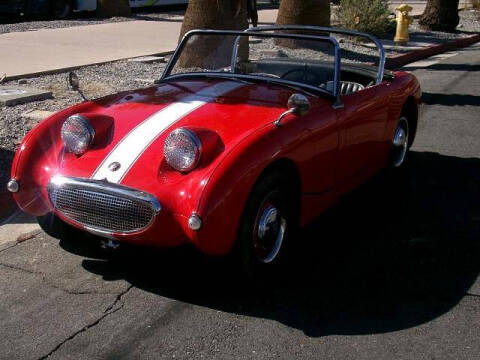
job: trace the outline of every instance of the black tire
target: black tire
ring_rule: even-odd
[[[240,226],[235,252],[243,273],[248,277],[264,279],[278,269],[284,255],[289,238],[296,227],[296,202],[288,195],[293,193],[284,178],[279,172],[272,172],[263,176],[257,183],[252,191],[245,207]],[[269,224],[262,228],[264,236],[260,238],[260,224]],[[275,220],[271,222],[261,220],[272,219],[276,210]],[[272,217],[264,216],[271,213]]]
[[[50,236],[59,239],[63,239],[66,237],[71,236],[78,232],[78,230],[72,226],[66,223],[62,220],[52,213],[45,214],[47,215],[37,217],[37,220],[42,230]]]
[[[50,16],[55,19],[63,19],[67,18],[72,15],[73,11],[73,8],[72,1],[68,0],[51,0],[50,3]]]

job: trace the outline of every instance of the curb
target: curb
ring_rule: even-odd
[[[67,72],[77,70],[86,67],[103,65],[136,58],[140,57],[149,56],[168,56],[174,53],[174,51],[164,51],[166,52],[154,53],[130,57],[121,58],[113,60],[102,61],[98,62],[94,62],[82,65],[77,65],[68,67],[58,68],[55,69],[17,75],[7,76],[3,79],[3,82],[30,78],[45,75],[49,75]]]
[[[414,62],[442,53],[452,50],[469,46],[478,42],[480,42],[480,34],[476,34],[467,37],[439,44],[434,45],[421,49],[412,51],[405,54],[397,55],[386,59],[386,69],[392,70],[403,66],[410,63]]]

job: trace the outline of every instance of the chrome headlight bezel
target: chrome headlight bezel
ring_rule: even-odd
[[[95,135],[95,131],[93,127],[87,118],[79,114],[75,114],[67,118],[64,122],[62,126],[61,133],[61,137],[64,145],[67,151],[76,155],[82,155],[90,148],[94,141]],[[73,125],[71,124],[76,122],[76,125],[80,127],[80,131],[75,134],[70,131],[68,134],[68,127]]]
[[[194,132],[186,128],[177,128],[170,133],[165,140],[164,147],[164,156],[167,163],[176,170],[184,173],[191,171],[196,168],[200,160],[202,151],[202,145],[200,140]],[[192,151],[190,155],[191,160],[186,164],[181,164],[180,158],[186,158],[180,153],[174,154],[175,151],[181,151],[183,150],[178,148],[178,143],[183,141],[188,143]]]

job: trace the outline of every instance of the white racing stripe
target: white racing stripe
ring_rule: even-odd
[[[98,167],[92,176],[92,179],[102,180],[106,180],[113,183],[120,183],[125,176],[137,160],[150,145],[156,139],[166,130],[174,124],[186,116],[207,103],[216,97],[222,96],[244,85],[237,82],[222,82],[203,89],[196,94],[187,97],[164,108],[146,119],[129,132],[112,150]],[[107,168],[112,162],[118,162],[122,166],[116,171],[112,171]]]

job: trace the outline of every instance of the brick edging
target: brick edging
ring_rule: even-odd
[[[417,61],[448,51],[469,46],[475,43],[480,42],[480,34],[477,34],[463,38],[454,40],[439,44],[432,45],[422,49],[414,50],[405,54],[397,55],[386,59],[386,69],[393,69],[398,68],[410,63]]]

